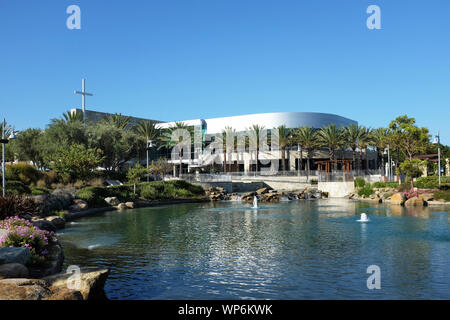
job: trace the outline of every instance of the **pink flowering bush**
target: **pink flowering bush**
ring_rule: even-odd
[[[419,189],[416,191],[413,190],[415,189],[411,189],[402,193],[405,195],[406,199],[409,199],[413,197],[417,197],[426,192],[425,190],[421,190]]]
[[[52,232],[41,230],[36,227],[29,221],[16,216],[8,218],[0,222],[0,229],[5,229],[9,232],[0,238],[0,247],[26,247],[30,250],[31,258],[28,264],[35,265],[44,262],[48,253],[47,249],[48,243],[56,240]]]

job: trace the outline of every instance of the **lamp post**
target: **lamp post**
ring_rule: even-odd
[[[6,130],[7,130],[5,117],[3,120],[2,127],[2,137],[0,141],[2,144],[2,196],[5,197],[6,193],[5,169],[5,144],[9,142],[10,139],[15,139],[16,137],[14,132],[14,128],[10,126],[7,128],[11,129],[11,133],[9,139],[6,139]]]
[[[388,171],[387,173],[389,183],[391,180],[391,168],[392,166],[390,156],[390,147],[388,143],[386,150],[385,148],[384,154],[387,154],[388,158]]]
[[[153,141],[148,138],[148,135],[147,137],[147,141],[146,156],[147,160],[146,158],[146,166],[148,171],[149,167],[149,149],[152,148],[153,144],[152,145]],[[147,172],[147,182],[149,182],[149,175]]]
[[[438,146],[438,170],[439,184],[439,188],[441,185],[441,171],[440,154],[440,134],[438,130],[438,134],[435,137],[433,144],[437,144]]]

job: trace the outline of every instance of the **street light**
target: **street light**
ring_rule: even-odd
[[[2,137],[0,141],[2,144],[2,195],[4,198],[6,193],[5,172],[5,144],[9,142],[9,140],[17,138],[16,137],[16,135],[14,131],[14,127],[10,126],[6,127],[6,121],[7,120],[3,119],[2,128]],[[8,140],[5,136],[6,136],[6,131],[7,129],[11,129],[11,133]]]
[[[388,143],[386,150],[385,148],[384,153],[385,154],[389,155],[388,156],[388,181],[391,181],[391,168],[390,151],[390,147]]]
[[[153,147],[153,141],[151,140],[147,137],[147,143],[146,154],[147,158],[146,162],[147,170],[149,169],[149,149]],[[147,182],[149,182],[149,175],[147,172]]]
[[[440,134],[438,130],[438,134],[435,137],[433,143],[438,145],[438,170],[439,184],[439,188],[441,185],[441,171],[440,154]]]

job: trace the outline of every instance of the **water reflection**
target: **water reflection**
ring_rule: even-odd
[[[66,252],[66,264],[75,264],[107,267],[112,270],[106,286],[107,296],[113,299],[285,299],[412,298],[449,298],[449,245],[448,212],[432,208],[407,208],[337,199],[312,201],[293,201],[261,206],[257,212],[238,202],[178,205],[161,208],[136,209],[120,213],[112,212],[80,220],[78,224],[71,225],[60,237]],[[375,294],[366,288],[366,268],[373,264],[380,266],[382,274],[382,289]],[[99,246],[91,251],[79,244],[86,240]],[[366,212],[370,219],[369,223],[356,222],[362,212]]]

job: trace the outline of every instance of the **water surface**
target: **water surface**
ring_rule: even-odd
[[[163,207],[142,208],[120,212],[109,212],[71,222],[58,236],[63,245],[66,258],[65,265],[93,266],[112,270],[104,288],[109,299],[450,299],[450,244],[449,211],[442,208],[415,208],[411,209],[339,199],[310,201],[301,200],[262,205],[258,210],[251,209],[251,205],[233,202],[170,205]],[[381,290],[369,290],[366,285],[369,265],[378,265],[381,271]],[[364,211],[371,221],[363,224],[356,221]]]

